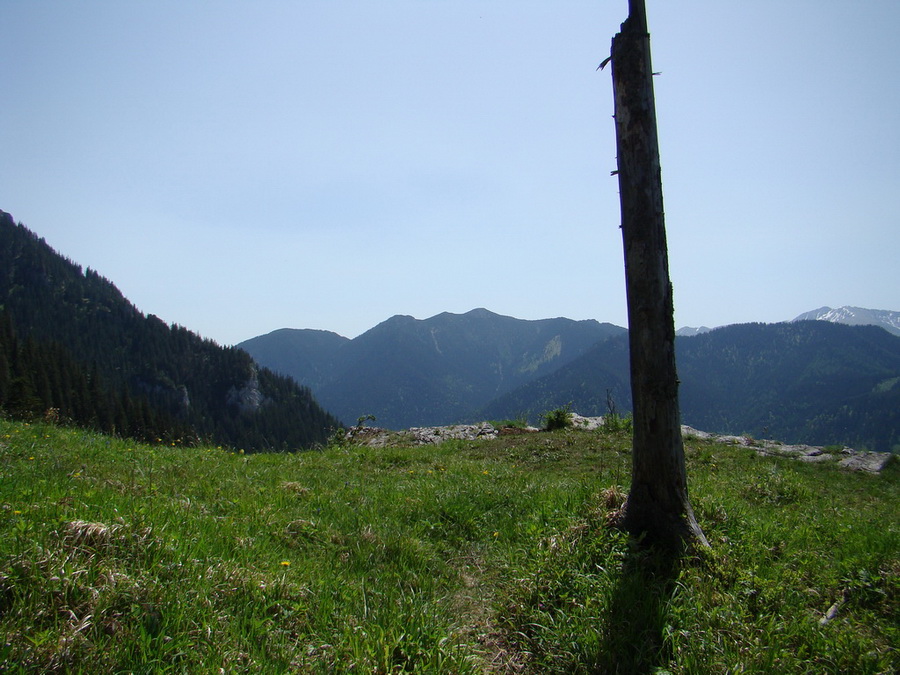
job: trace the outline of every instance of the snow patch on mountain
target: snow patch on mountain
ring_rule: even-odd
[[[900,335],[900,312],[887,310],[879,310],[847,306],[838,308],[824,307],[804,313],[795,318],[792,322],[811,320],[817,320],[850,325],[877,325],[896,335]]]

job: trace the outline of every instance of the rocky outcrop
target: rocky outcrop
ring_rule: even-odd
[[[697,430],[683,425],[682,430],[683,435],[717,442],[737,445],[752,448],[761,456],[785,457],[808,463],[834,463],[847,470],[878,473],[886,467],[893,457],[891,453],[860,451],[844,447],[838,449],[800,444],[796,445],[770,440],[758,440],[745,436],[719,435]]]
[[[245,383],[239,389],[233,385],[229,390],[227,397],[227,405],[236,407],[241,414],[248,414],[256,412],[262,404],[264,397],[260,390],[258,371],[256,364],[252,364],[249,377]]]
[[[752,448],[761,456],[785,457],[808,463],[833,463],[846,470],[878,473],[884,469],[894,456],[889,453],[859,451],[849,448],[837,449],[805,445],[794,445],[768,440],[756,440],[746,436],[720,435],[698,430],[688,426],[682,426],[682,436]],[[349,430],[346,435],[347,442],[370,447],[379,447],[436,445],[449,440],[463,440],[470,441],[495,438],[500,435],[540,432],[534,427],[512,427],[498,428],[487,422],[477,424],[428,427],[417,427],[402,431],[393,431],[375,427],[357,426]],[[575,430],[592,431],[603,426],[604,417],[586,417],[573,413],[569,417]]]
[[[485,422],[480,424],[439,426],[435,427],[416,427],[397,432],[374,427],[355,427],[347,432],[347,440],[357,444],[372,447],[380,447],[410,445],[436,445],[449,440],[468,440],[491,439],[499,435],[500,431],[489,423]]]

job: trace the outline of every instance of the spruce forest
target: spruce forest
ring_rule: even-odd
[[[340,423],[319,406],[308,389],[299,386],[289,378],[258,367],[244,350],[222,347],[178,325],[168,325],[154,315],[144,315],[129,302],[111,282],[65,258],[5,212],[0,214],[0,413],[19,419],[43,417],[146,441],[184,444],[202,442],[250,451],[299,449],[323,443]]]

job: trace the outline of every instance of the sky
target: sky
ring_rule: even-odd
[[[480,308],[523,319],[566,317],[627,325],[614,129],[610,69],[597,70],[627,13],[627,1],[427,0],[82,1],[4,0],[0,2],[0,206],[63,255],[111,280],[141,310],[227,346],[281,328],[323,328],[353,338],[396,313],[422,318]],[[783,321],[825,305],[900,310],[900,4],[895,0],[647,1],[671,272],[677,327]]]

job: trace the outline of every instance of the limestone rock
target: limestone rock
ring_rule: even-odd
[[[846,469],[873,473],[877,473],[883,470],[891,460],[893,456],[891,453],[869,452],[855,452],[837,462],[839,466]]]
[[[257,365],[252,364],[250,374],[247,380],[240,389],[234,386],[229,389],[227,397],[227,405],[236,406],[241,414],[245,414],[252,413],[259,409],[263,402],[263,396],[260,390]]]

